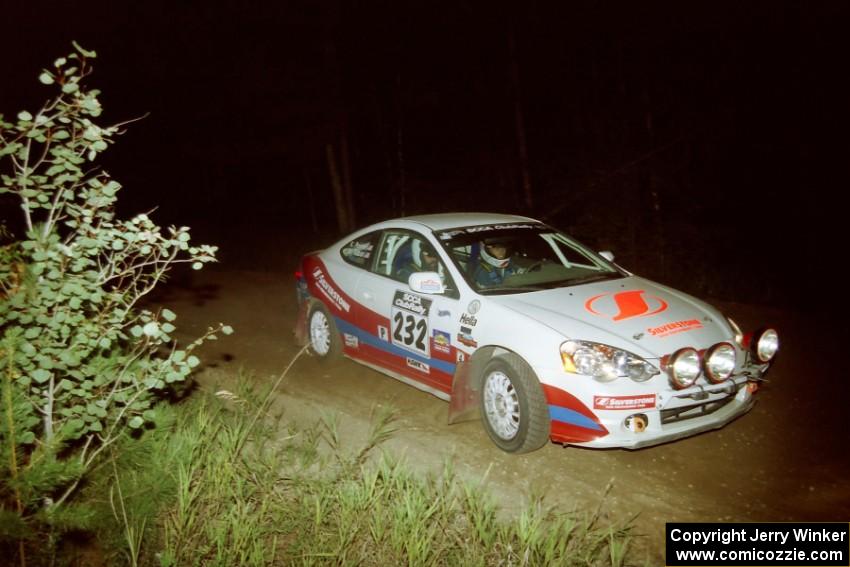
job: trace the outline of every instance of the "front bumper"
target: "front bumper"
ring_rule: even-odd
[[[657,393],[657,403],[655,408],[628,410],[594,410],[599,423],[607,429],[608,434],[591,441],[571,444],[593,448],[622,448],[632,450],[669,442],[698,434],[707,431],[720,428],[749,411],[755,405],[755,399],[746,384],[753,379],[752,374],[741,374],[719,384],[700,384],[684,390]],[[647,423],[637,432],[627,426],[627,417],[639,415]]]

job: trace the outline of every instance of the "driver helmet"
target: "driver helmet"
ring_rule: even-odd
[[[510,249],[506,243],[502,241],[489,240],[487,241],[482,241],[481,244],[480,255],[483,260],[493,267],[501,269],[506,268],[510,262]],[[506,253],[504,259],[499,259],[487,252],[486,246],[500,245],[506,247]]]

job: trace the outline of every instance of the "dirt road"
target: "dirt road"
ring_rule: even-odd
[[[478,421],[447,426],[447,403],[347,360],[329,372],[308,357],[299,360],[279,390],[278,402],[291,420],[312,424],[324,413],[337,413],[345,439],[352,444],[362,442],[376,404],[392,406],[400,411],[400,428],[388,446],[404,454],[413,467],[436,470],[451,456],[458,473],[467,478],[486,478],[491,490],[508,510],[518,508],[533,489],[545,492],[548,501],[568,509],[594,509],[611,483],[603,508],[610,517],[621,519],[638,514],[637,530],[645,535],[645,552],[651,564],[663,564],[664,523],[671,521],[850,521],[850,486],[846,480],[850,469],[845,432],[848,389],[846,372],[838,374],[838,339],[831,339],[817,318],[740,305],[716,303],[747,330],[767,321],[779,327],[784,346],[753,411],[723,429],[666,445],[636,451],[583,449],[550,444],[531,454],[516,456],[502,453],[489,440]],[[171,283],[159,300],[177,312],[180,332],[195,337],[209,325],[222,321],[232,325],[237,333],[204,347],[202,381],[213,382],[242,368],[264,382],[276,378],[298,350],[291,333],[296,308],[292,276],[288,273],[206,271],[196,274],[191,284]]]

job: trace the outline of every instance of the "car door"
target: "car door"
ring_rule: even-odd
[[[437,393],[450,394],[458,354],[452,344],[452,336],[458,332],[459,295],[443,258],[437,253],[436,248],[425,235],[406,229],[386,229],[381,236],[371,273],[360,280],[357,291],[357,300],[365,309],[359,312],[358,326],[367,333],[367,344],[360,350],[365,360],[415,382],[417,387]],[[448,288],[445,294],[425,294],[412,291],[406,280],[413,271],[439,271]],[[430,266],[420,259],[428,257],[422,250],[427,250],[438,258],[434,270],[426,270]]]

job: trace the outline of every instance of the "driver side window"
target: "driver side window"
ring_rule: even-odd
[[[445,295],[452,297],[458,297],[457,290],[449,273],[434,247],[422,236],[413,232],[399,229],[384,231],[380,241],[377,257],[373,269],[375,273],[392,279],[406,285],[411,274],[419,272],[433,271],[439,273],[444,284],[447,288]]]

